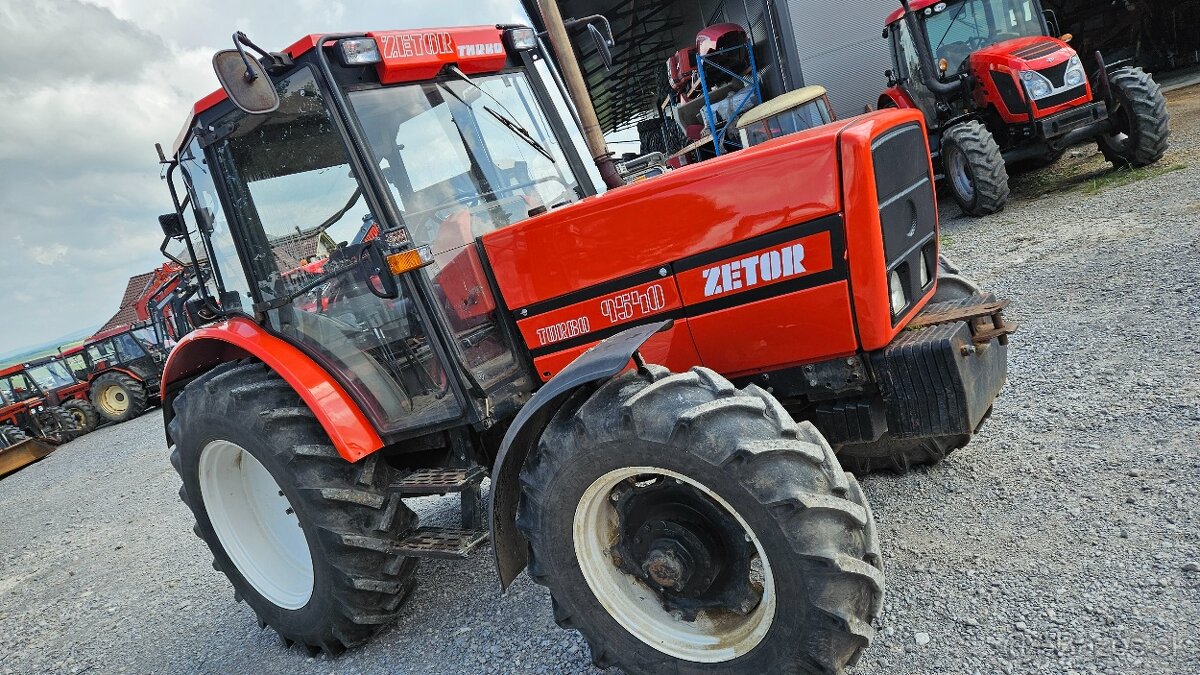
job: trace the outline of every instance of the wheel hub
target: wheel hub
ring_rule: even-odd
[[[657,592],[665,610],[678,613],[684,621],[695,621],[700,610],[726,610],[743,616],[758,604],[762,591],[752,586],[750,563],[755,551],[738,523],[726,512],[691,485],[673,480],[658,480],[645,484],[629,481],[616,492],[619,538],[613,548],[620,570],[641,580]]]

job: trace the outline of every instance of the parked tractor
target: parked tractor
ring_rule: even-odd
[[[89,387],[86,381],[81,381],[75,377],[60,355],[43,359],[25,364],[25,373],[39,388],[49,406],[60,406],[72,415],[82,434],[90,433],[98,427],[100,420],[99,412],[89,399]]]
[[[194,314],[210,317],[174,347],[161,380],[168,444],[196,529],[239,598],[289,643],[332,654],[362,642],[399,614],[420,558],[461,558],[490,537],[503,588],[524,571],[551,591],[555,621],[586,636],[595,663],[632,672],[834,672],[859,659],[883,605],[882,553],[872,512],[856,480],[838,460],[862,467],[935,461],[925,447],[958,448],[980,427],[1005,381],[1008,333],[1000,302],[983,294],[931,305],[938,284],[937,211],[923,117],[914,111],[883,111],[820,127],[599,194],[561,116],[565,96],[539,76],[540,44],[529,27],[483,26],[307,36],[281,52],[262,52],[242,34],[213,60],[222,89],[196,103],[172,152],[160,151],[176,211],[160,217],[164,236],[204,252],[212,267]],[[462,498],[462,527],[421,526],[409,500],[449,492]],[[366,218],[378,221],[377,232],[357,237]],[[485,511],[481,480],[491,476]]]
[[[20,364],[0,370],[0,424],[18,428],[23,436],[45,440],[55,445],[64,444],[85,433],[69,410],[48,403],[46,394]]]
[[[148,325],[122,326],[94,335],[78,348],[63,352],[62,359],[74,376],[86,382],[89,398],[99,416],[109,422],[119,423],[138,417],[158,401],[162,370],[166,357],[165,347],[156,343],[157,335],[152,326]]]
[[[1107,160],[1117,167],[1144,167],[1161,159],[1168,145],[1169,121],[1165,100],[1150,74],[1124,63],[1107,64],[1098,51],[1088,66],[1069,45],[1071,35],[1062,35],[1037,0],[900,0],[903,7],[888,17],[884,37],[889,38],[894,67],[888,71],[889,87],[880,98],[878,106],[919,110],[926,119],[932,152],[952,196],[966,214],[980,216],[1001,211],[1009,196],[1007,167],[1017,162],[1052,163],[1073,145],[1094,140]]]

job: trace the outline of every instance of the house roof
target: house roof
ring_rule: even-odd
[[[171,263],[166,263],[161,267],[146,273],[135,275],[129,279],[117,312],[98,330],[97,334],[117,328],[129,326],[138,322],[141,318],[138,313],[138,303],[150,291],[160,285],[165,278],[178,272],[178,266]]]

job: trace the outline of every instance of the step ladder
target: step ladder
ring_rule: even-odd
[[[395,552],[405,556],[444,559],[464,559],[488,538],[488,529],[485,523],[481,484],[487,473],[483,467],[477,465],[466,468],[423,468],[412,471],[391,486],[391,491],[405,497],[421,497],[459,493],[461,501],[461,528],[433,527],[418,527],[399,543]]]

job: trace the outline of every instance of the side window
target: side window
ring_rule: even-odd
[[[79,354],[70,355],[66,360],[66,364],[76,376],[78,379],[84,379],[87,371],[87,364],[83,356]]]
[[[104,365],[111,365],[116,362],[116,352],[111,340],[104,340],[104,341],[91,345],[87,349],[87,354],[92,363],[99,365],[104,361]]]
[[[194,216],[201,233],[206,251],[197,255],[204,255],[214,262],[224,294],[218,292],[215,279],[210,279],[209,286],[212,297],[218,298],[224,309],[249,311],[253,303],[241,260],[237,252],[232,234],[218,195],[212,174],[198,140],[193,140],[181,155],[180,162],[190,194]]]
[[[27,400],[36,396],[36,392],[32,390],[24,375],[17,374],[0,380],[0,390],[4,391],[6,395],[6,401],[10,404]]]
[[[117,353],[122,363],[128,362],[145,356],[146,352],[130,334],[126,333],[115,337],[112,341],[115,345]]]

